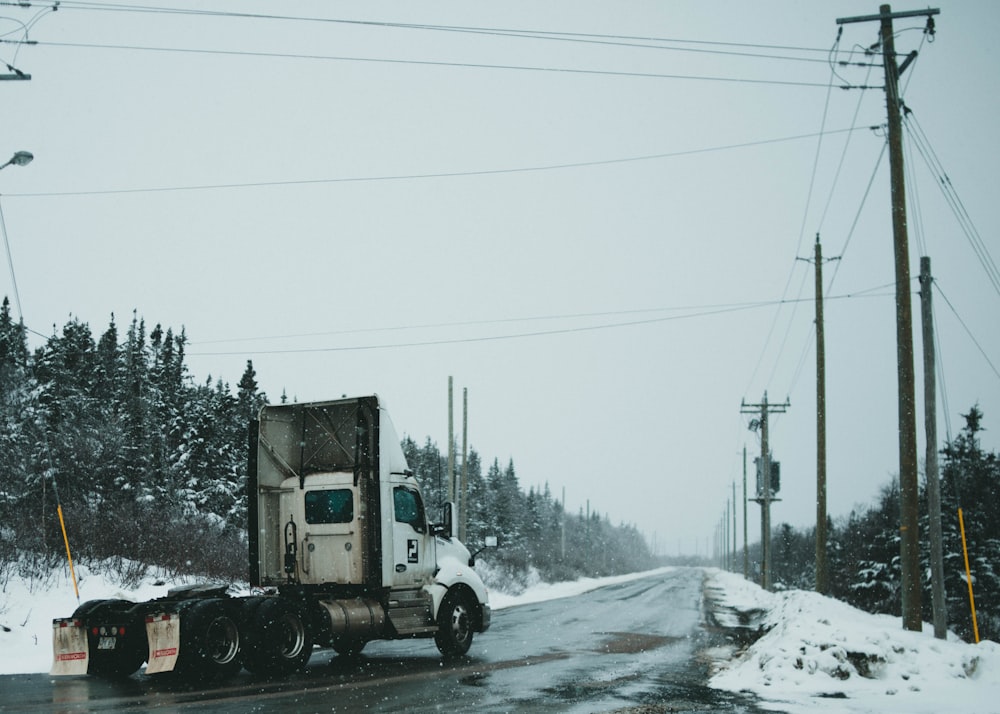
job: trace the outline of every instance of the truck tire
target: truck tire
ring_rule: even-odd
[[[242,666],[241,640],[238,625],[231,612],[219,600],[198,600],[190,604],[181,614],[180,647],[175,671],[183,678],[196,681],[224,680],[237,674]]]
[[[132,607],[134,603],[125,600],[105,599],[86,601],[75,610],[72,617],[82,619],[86,624],[90,654],[88,660],[87,675],[110,679],[126,678],[138,670],[146,659],[147,654],[144,629],[137,626],[130,627],[127,636],[119,640],[118,645],[115,650],[99,650],[96,645],[96,637],[90,631],[91,624],[87,621],[97,613],[96,617],[101,619],[109,617],[109,613],[122,612]],[[122,618],[112,617],[117,620]]]
[[[251,633],[250,644],[245,654],[244,664],[248,670],[256,674],[271,676],[283,676],[304,668],[312,654],[313,636],[299,603],[283,597],[269,597],[256,605],[249,627]]]
[[[342,637],[333,640],[332,647],[337,654],[349,658],[353,658],[360,655],[367,643],[367,640],[358,639],[347,637]]]
[[[473,635],[472,605],[468,596],[458,591],[452,590],[446,594],[438,612],[437,622],[438,630],[435,636],[435,641],[440,652],[446,657],[458,657],[467,653],[472,643]]]

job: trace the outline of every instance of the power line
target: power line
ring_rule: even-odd
[[[35,45],[41,47],[194,54],[217,56],[229,56],[274,59],[285,59],[386,64],[471,69],[487,69],[547,73],[653,79],[681,80],[796,87],[827,87],[824,83],[790,80],[737,77],[591,69],[562,67],[443,61],[354,56],[320,55],[299,53],[261,52],[241,50],[230,50],[73,42],[35,41]],[[844,86],[844,89],[878,89],[880,87]],[[0,43],[19,44],[8,40],[0,40]]]
[[[799,234],[795,251],[795,256],[799,255],[809,213],[818,170],[823,142],[823,134],[826,126],[835,72],[832,67],[824,105],[809,184]],[[777,351],[771,373],[768,379],[768,384],[772,383],[778,368],[781,356],[784,352],[794,322],[798,304],[795,303],[788,318],[784,336]],[[782,297],[786,297],[795,271],[794,262],[788,276]],[[800,284],[797,297],[801,298],[806,282],[806,274],[803,272],[803,278]],[[841,34],[839,31],[831,51],[831,55],[835,54],[840,41]],[[774,329],[773,325],[763,349],[766,350]],[[775,313],[774,324],[776,325],[780,310]]]
[[[737,308],[750,308],[769,303],[750,302],[744,303],[633,309],[631,310],[607,311],[539,316],[525,316],[517,317],[417,324],[359,328],[302,333],[209,340],[189,343],[195,345],[303,338],[379,332],[478,326],[511,323],[562,320],[667,312]]]
[[[826,96],[810,180],[800,231],[795,252],[797,257],[800,248],[818,166],[823,133],[827,118],[834,72],[831,66],[831,76],[828,83]],[[756,377],[775,332],[781,312],[780,305],[776,310],[770,327],[761,348],[761,352],[750,379],[751,384]],[[790,331],[795,308],[789,319],[788,324],[782,344],[777,353],[770,377],[767,381],[773,380],[779,360]],[[782,294],[782,300],[788,296],[789,290],[795,271],[795,263],[793,260]],[[839,44],[840,38],[839,32],[831,50],[831,54]],[[800,298],[805,284],[804,279],[798,292]]]
[[[907,108],[904,112],[904,124],[914,145],[935,178],[945,200],[954,215],[995,291],[1000,295],[1000,271],[990,252],[945,170],[913,112]]]
[[[837,186],[840,174],[846,158],[848,148],[850,144],[851,135],[848,133],[834,177],[830,192],[822,213],[817,231],[818,234],[824,222]],[[806,217],[808,213],[819,155],[819,150],[822,143],[822,137],[817,143],[816,163],[815,163],[809,189],[806,208],[803,217],[798,246],[795,253],[798,253],[801,246],[802,237],[805,232]],[[866,201],[879,164],[882,160],[880,156],[865,193],[841,255],[845,252],[860,216],[860,211]],[[814,328],[811,328],[806,344],[801,353],[792,378],[792,387],[796,384],[800,375],[804,362],[809,350],[809,344]],[[792,323],[797,306],[796,302],[792,314],[789,318],[785,336],[778,351],[770,380],[773,381],[778,365],[778,360],[783,352],[792,327]],[[834,58],[838,50],[841,33],[838,32],[837,40],[831,50],[831,74],[839,77],[834,68]],[[863,95],[858,98],[853,118],[852,124],[857,121],[863,99]],[[839,262],[827,288],[827,292],[831,289],[839,266]],[[806,281],[804,276],[797,296],[801,297]],[[863,83],[867,85],[871,70],[871,65],[867,65],[869,70]],[[825,121],[827,108],[825,105],[821,129],[825,128]],[[829,91],[827,97],[827,107],[829,103]],[[793,273],[789,273],[789,284]]]
[[[845,138],[844,145],[839,163],[835,172],[828,197],[816,228],[816,232],[822,233],[825,220],[838,184],[842,169],[844,165],[852,137],[849,133]],[[859,94],[854,113],[851,122],[851,126],[856,125],[864,96],[864,94]],[[869,67],[869,71],[863,83],[867,86],[871,71]]]
[[[863,209],[869,196],[880,166],[881,162],[884,157],[888,147],[888,143],[884,142],[862,197],[847,235],[843,246],[838,255],[842,258],[846,253],[857,227]],[[827,291],[831,290],[843,261],[842,260],[837,262],[827,286]]]
[[[762,55],[733,52],[730,48],[741,48],[785,52],[826,53],[824,49],[795,46],[682,39],[643,35],[639,36],[602,33],[591,33],[530,29],[475,26],[462,26],[422,23],[409,23],[308,16],[269,14],[168,7],[62,0],[60,8],[73,10],[185,15],[203,17],[303,22],[458,33],[482,34],[533,39],[609,44],[619,44],[623,46],[685,51],[689,48],[665,47],[665,43],[728,48],[724,50],[689,49],[689,51],[800,61],[826,61],[820,58]],[[14,5],[21,8],[30,7],[30,3],[20,2],[0,2],[0,5]],[[640,43],[658,43],[654,45],[631,44]]]
[[[1000,372],[990,359],[986,352],[973,334],[971,330],[959,314],[955,307],[941,289],[937,280],[933,280],[933,284],[967,334],[981,354],[995,375],[1000,379]]]
[[[209,190],[344,183],[420,180],[498,175],[584,168],[644,161],[649,161],[723,151],[755,147],[813,138],[818,134],[800,135],[679,151],[620,158],[523,167],[415,174],[406,174],[274,181],[139,188],[21,193],[6,193],[5,196],[23,198],[82,196]],[[826,132],[830,134],[836,134],[874,128],[857,126]]]
[[[0,205],[0,232],[2,232],[2,236],[9,268],[13,291],[14,292],[19,318],[23,321],[23,313],[12,258],[8,236],[2,209]]]
[[[393,343],[309,348],[285,348],[258,350],[193,351],[186,353],[191,356],[217,356],[255,354],[288,354],[393,349],[468,343],[490,342],[577,333],[646,325],[705,317],[750,310],[775,305],[774,301],[757,302],[704,306],[696,312],[637,320],[506,334]],[[306,335],[287,335],[271,337],[253,337],[219,340],[191,344],[210,344],[222,342],[232,342],[347,333],[407,329],[399,326],[388,328],[372,328]],[[567,317],[583,317],[589,315],[582,315],[559,316],[435,324],[426,327],[457,326],[475,324],[491,324],[521,320],[560,319]],[[865,295],[866,291],[832,297],[828,299],[848,299],[862,297],[885,297],[885,295]],[[647,310],[595,313],[590,315],[612,315],[647,311]],[[686,308],[659,308],[651,311],[680,310]]]

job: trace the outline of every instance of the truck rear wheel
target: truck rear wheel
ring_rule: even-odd
[[[471,645],[473,637],[473,630],[472,611],[469,598],[460,592],[450,590],[446,595],[440,607],[437,619],[438,631],[434,637],[438,648],[445,657],[457,657],[467,653]]]
[[[127,619],[130,626],[133,618],[126,618],[122,613],[134,604],[125,600],[106,599],[88,601],[79,606],[71,617],[80,619],[87,623],[87,635],[89,642],[88,675],[110,679],[125,678],[137,671],[146,659],[145,637],[144,630],[135,626],[127,627],[125,636],[115,635],[114,649],[101,649],[98,644],[101,635],[92,632],[91,622],[114,621],[124,625]]]
[[[252,644],[247,650],[244,664],[252,673],[272,676],[282,676],[304,668],[312,653],[313,637],[300,606],[293,601],[280,597],[270,597],[256,605],[248,630],[252,633]]]
[[[181,643],[175,671],[184,678],[202,681],[226,679],[236,674],[241,669],[241,642],[238,625],[227,609],[218,600],[199,600],[182,612],[180,637]]]

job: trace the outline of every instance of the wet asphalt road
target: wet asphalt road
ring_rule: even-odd
[[[40,674],[0,676],[0,711],[23,712],[137,711],[178,712],[626,712],[649,714],[664,712],[759,712],[752,699],[707,688],[709,664],[702,653],[723,641],[725,634],[703,627],[702,572],[696,569],[680,569],[668,573],[604,588],[580,596],[496,611],[491,630],[477,637],[467,658],[443,662],[431,640],[370,643],[360,658],[352,661],[326,652],[317,652],[304,672],[280,681],[263,680],[244,673],[224,685],[203,690],[163,676],[134,675],[124,681],[108,682],[86,677],[55,678]]]

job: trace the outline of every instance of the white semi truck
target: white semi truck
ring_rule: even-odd
[[[432,637],[445,657],[463,655],[469,650],[474,633],[487,631],[491,618],[487,590],[473,568],[475,559],[456,537],[452,504],[445,504],[441,523],[429,523],[420,490],[407,464],[391,420],[376,396],[320,402],[265,406],[252,426],[247,486],[250,594],[234,597],[225,583],[172,588],[165,597],[138,603],[119,599],[86,601],[68,618],[53,620],[54,675],[131,676],[145,661],[147,675],[168,672],[199,680],[222,679],[244,668],[266,676],[280,676],[304,667],[315,647],[330,647],[340,654],[357,654],[369,640]]]

